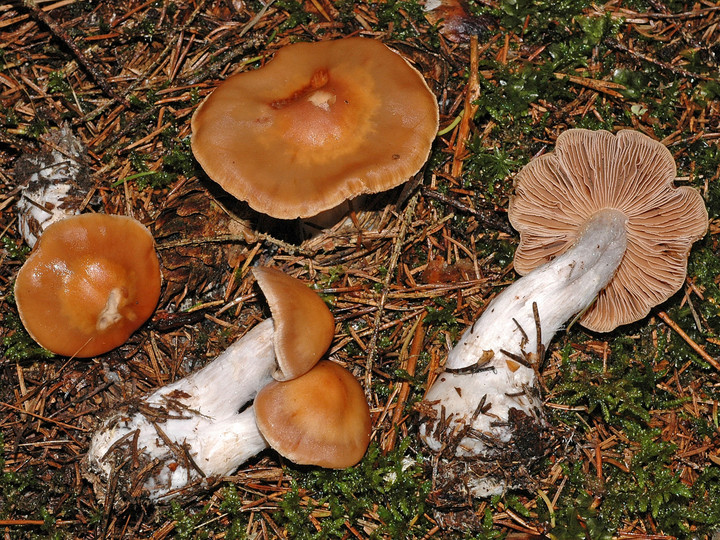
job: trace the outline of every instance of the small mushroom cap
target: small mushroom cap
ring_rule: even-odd
[[[369,444],[371,431],[371,422],[369,409],[362,387],[351,373],[337,364],[326,360],[320,362],[308,373],[291,381],[270,383],[259,392],[254,402],[257,425],[270,446],[284,456],[298,464],[316,465],[328,468],[345,468],[357,464],[362,458]]]
[[[274,378],[281,381],[295,378],[309,371],[318,361],[328,349],[334,336],[335,330],[334,318],[323,300],[303,282],[276,269],[267,267],[255,267],[253,273],[266,298],[271,310],[274,326],[275,353],[279,369],[273,374]]]
[[[687,258],[692,244],[706,233],[708,216],[701,194],[689,187],[673,187],[677,167],[667,147],[639,132],[625,129],[614,135],[609,132],[572,129],[564,132],[558,137],[554,151],[534,159],[519,172],[516,178],[515,192],[508,209],[509,220],[521,236],[514,262],[516,271],[523,275],[564,252],[574,244],[586,221],[595,213],[604,209],[616,209],[627,217],[627,250],[612,280],[600,293],[596,301],[580,318],[580,323],[591,330],[604,332],[645,317],[652,307],[666,300],[681,287],[685,279]]]
[[[360,194],[384,191],[401,184],[418,172],[427,158],[438,127],[438,107],[434,96],[420,74],[400,56],[378,41],[362,38],[349,38],[332,41],[293,44],[279,50],[272,61],[260,69],[236,74],[225,80],[198,108],[192,118],[192,151],[208,176],[237,198],[244,200],[255,210],[280,219],[314,216]]]
[[[120,345],[151,316],[159,299],[161,284],[161,275],[152,235],[142,224],[133,218],[100,214],[84,214],[66,218],[51,225],[44,231],[33,251],[18,273],[14,291],[20,318],[31,337],[48,350],[64,356],[90,357],[104,353]]]

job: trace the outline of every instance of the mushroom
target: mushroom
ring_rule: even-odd
[[[99,214],[84,214],[68,217],[53,223],[46,228],[32,252],[18,273],[14,290],[19,315],[30,336],[45,348],[57,354],[69,356],[88,357],[99,355],[119,346],[151,316],[159,299],[161,283],[161,275],[152,235],[140,222],[130,217]]]
[[[439,33],[455,43],[468,42],[471,36],[482,35],[497,25],[488,17],[475,15],[471,13],[467,0],[426,0],[423,7],[427,21],[437,28]]]
[[[235,197],[245,201],[256,211],[281,219],[315,216],[361,194],[384,191],[399,185],[419,171],[427,158],[438,127],[438,107],[434,96],[420,74],[400,56],[378,41],[362,38],[349,38],[331,41],[293,44],[279,50],[272,61],[260,69],[231,75],[203,101],[192,117],[192,151],[209,177]]]
[[[334,335],[334,320],[324,302],[302,282],[272,268],[255,268],[253,272],[262,290],[269,299],[272,317],[258,324],[215,359],[200,370],[159,389],[106,420],[94,435],[87,456],[87,471],[101,497],[107,481],[120,470],[126,493],[133,497],[145,491],[151,500],[169,499],[193,485],[203,485],[203,479],[227,475],[249,458],[268,446],[256,423],[254,406],[249,405],[260,390],[275,378],[285,381],[299,377],[312,368],[329,346]]]
[[[614,135],[607,131],[570,130],[559,135],[554,152],[533,159],[516,177],[515,192],[509,207],[510,222],[520,231],[521,242],[515,254],[515,269],[526,275],[499,294],[460,339],[449,355],[444,370],[426,393],[427,417],[419,433],[430,449],[442,453],[454,473],[449,474],[449,482],[457,481],[457,474],[469,475],[468,489],[473,496],[495,495],[524,483],[519,471],[542,454],[545,424],[536,373],[545,350],[557,330],[571,317],[581,312],[580,322],[593,331],[608,331],[644,317],[653,306],[667,299],[683,284],[690,245],[704,235],[709,220],[700,194],[690,187],[674,188],[675,164],[670,152],[661,144],[636,131],[624,130]]]
[[[323,300],[311,289],[298,280],[289,276],[281,271],[270,267],[255,267],[253,273],[270,307],[274,322],[275,354],[278,366],[273,375],[275,379],[281,381],[295,378],[303,374],[313,367],[329,347],[334,336],[334,319]]]
[[[353,466],[361,460],[369,444],[371,431],[370,412],[362,387],[351,373],[335,363],[325,360],[320,362],[305,375],[287,382],[271,382],[260,391],[254,401],[255,414],[258,427],[270,446],[295,463],[340,469]]]

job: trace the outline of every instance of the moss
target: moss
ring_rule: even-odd
[[[518,121],[522,118],[528,116],[531,103],[535,102],[542,93],[545,98],[551,90],[550,81],[555,80],[551,68],[542,66],[538,67],[528,64],[520,67],[504,65],[495,61],[483,61],[480,69],[493,69],[495,81],[490,81],[480,78],[480,96],[476,102],[478,109],[476,120],[491,119],[498,122]],[[519,126],[508,124],[503,125],[503,130],[512,130],[515,134],[530,129],[530,122],[524,122]]]
[[[37,481],[32,471],[23,473],[18,473],[5,470],[4,447],[4,439],[2,433],[0,434],[0,518],[7,519],[15,513],[19,507],[23,506],[23,495],[25,491],[32,487],[37,486]]]
[[[650,421],[650,410],[671,408],[680,406],[685,401],[677,399],[671,394],[657,388],[667,375],[666,371],[656,369],[657,353],[652,347],[650,331],[646,329],[640,339],[633,339],[622,335],[611,341],[609,357],[613,360],[606,365],[600,357],[584,356],[581,361],[571,360],[568,348],[564,352],[560,378],[552,387],[553,395],[563,403],[574,406],[581,405],[587,407],[588,415],[600,414],[605,422],[620,426],[627,420],[643,424]]]
[[[417,0],[386,0],[386,1],[371,4],[378,20],[375,31],[385,31],[392,30],[391,36],[395,39],[404,40],[418,35],[415,24],[424,20],[424,15],[422,7]]]
[[[421,537],[431,528],[431,523],[425,514],[426,508],[425,500],[431,485],[423,476],[420,461],[407,455],[410,439],[405,439],[391,452],[383,456],[375,444],[371,446],[362,462],[356,466],[342,470],[313,469],[288,471],[294,478],[293,488],[282,500],[277,518],[278,522],[287,528],[288,537],[297,539],[344,538],[349,534],[345,522],[355,525],[368,512],[372,512],[379,521],[379,526],[370,534],[370,538],[392,538]],[[319,530],[309,521],[308,516],[318,509],[323,509],[316,519],[319,524]],[[313,494],[314,500],[306,501],[300,494],[301,489]]]
[[[505,0],[499,3],[499,15],[502,26],[511,29],[521,29],[524,39],[533,41],[538,40],[557,42],[568,34],[573,22],[573,18],[581,14],[587,3],[580,0]]]
[[[6,471],[4,441],[2,433],[0,433],[0,519],[18,520],[19,530],[13,530],[13,525],[6,525],[3,529],[8,538],[50,539],[54,540],[69,539],[73,537],[63,526],[58,525],[57,520],[65,517],[72,519],[77,517],[77,502],[73,494],[68,494],[67,479],[61,483],[55,482],[51,477],[49,481],[41,480],[34,469],[28,468],[22,472]],[[52,495],[58,497],[63,494],[63,504],[50,512],[48,502]],[[43,522],[38,525],[24,525],[23,520]]]
[[[15,261],[24,262],[31,250],[29,246],[19,243],[18,241],[5,235],[2,239],[3,248],[10,259]]]
[[[39,117],[34,117],[32,121],[29,124],[25,131],[26,136],[32,139],[39,139],[44,134],[48,132],[49,126],[48,122],[44,119]]]
[[[47,88],[50,93],[57,93],[65,95],[72,94],[72,90],[65,77],[65,74],[61,71],[54,71],[49,74],[48,79]]]
[[[42,347],[32,339],[25,329],[18,315],[13,311],[7,310],[3,316],[3,322],[6,330],[6,334],[3,338],[2,343],[3,354],[6,359],[15,362],[33,359],[46,359],[54,357],[53,353]]]
[[[457,306],[456,300],[439,297],[432,299],[436,307],[428,307],[426,316],[423,321],[425,325],[436,326],[457,333],[458,329],[458,325],[457,320],[453,314]]]
[[[626,423],[624,433],[634,443],[635,451],[629,472],[625,472],[618,468],[609,465],[604,468],[605,492],[601,512],[607,523],[617,528],[625,517],[631,518],[649,513],[665,533],[688,533],[687,508],[692,495],[690,490],[672,469],[672,463],[676,449],[674,444],[661,439],[659,430],[645,427],[632,423]]]
[[[278,9],[284,10],[287,14],[287,19],[281,24],[281,30],[286,30],[294,28],[301,25],[307,24],[313,20],[313,16],[304,9],[303,3],[296,0],[279,0],[273,5]]]
[[[499,268],[507,267],[513,260],[516,247],[516,243],[505,238],[501,238],[496,234],[487,234],[482,237],[482,240],[477,242],[476,247],[476,254],[478,259],[485,258],[492,255]]]
[[[222,490],[222,501],[220,505],[220,510],[224,516],[223,531],[227,540],[240,540],[246,538],[245,530],[248,524],[248,514],[242,497],[238,492],[236,487],[231,484]]]
[[[168,173],[178,175],[182,175],[189,178],[198,172],[197,165],[192,153],[190,136],[182,139],[177,138],[177,127],[170,127],[165,130],[162,135],[163,144],[165,151],[162,158],[163,162],[163,170]]]
[[[137,172],[119,180],[112,184],[114,188],[128,181],[135,181],[139,189],[144,189],[149,187],[155,189],[160,189],[166,187],[176,180],[178,175],[178,171],[183,172],[186,168],[194,168],[194,161],[182,152],[172,148],[163,159],[163,165],[165,165],[165,159],[169,159],[169,165],[159,170],[152,171],[148,169],[147,162],[152,156],[133,151],[129,154],[129,160],[133,167]]]
[[[550,532],[547,536],[552,540],[583,540],[587,539],[600,540],[611,540],[613,532],[605,526],[594,503],[593,499],[586,491],[580,491],[574,499],[568,502],[551,516],[545,511],[546,507],[538,500],[539,517],[550,524]]]
[[[203,507],[201,510],[194,512],[186,510],[176,501],[172,501],[168,513],[168,518],[176,522],[174,527],[177,540],[184,540],[200,538],[207,538],[209,531],[206,529],[201,532],[198,531],[198,526],[203,520],[207,519],[208,510],[208,506]]]
[[[695,525],[695,531],[707,533],[715,532],[720,524],[720,469],[717,465],[707,467],[701,470],[690,491],[690,501],[686,516],[687,521]]]
[[[481,193],[486,201],[500,205],[512,189],[512,177],[527,161],[526,154],[509,145],[503,147],[485,148],[477,137],[469,143],[470,157],[464,162],[463,187],[476,190]]]
[[[703,140],[699,140],[690,144],[685,153],[678,158],[678,166],[680,170],[692,170],[692,181],[701,188],[707,183],[706,205],[708,209],[710,219],[720,218],[720,184],[717,177],[720,166],[720,145]]]
[[[580,359],[572,357],[573,348],[566,346],[561,352],[562,361],[560,375],[552,388],[553,400],[570,405],[584,405],[587,413],[552,413],[554,421],[572,425],[583,431],[600,420],[624,435],[612,451],[631,455],[628,471],[610,463],[603,464],[601,485],[594,474],[586,474],[579,463],[565,464],[569,487],[558,503],[558,510],[552,518],[560,532],[552,529],[553,538],[578,538],[581,530],[597,530],[589,538],[604,538],[616,531],[626,522],[651,516],[659,532],[686,537],[690,534],[708,533],[720,524],[720,504],[708,503],[716,490],[714,482],[720,469],[713,465],[706,469],[691,487],[682,481],[676,444],[664,438],[662,430],[654,426],[654,411],[677,411],[678,421],[709,442],[717,437],[716,426],[707,418],[688,417],[681,406],[691,399],[679,399],[663,389],[667,376],[683,377],[674,370],[657,368],[659,360],[667,361],[670,367],[684,365],[696,353],[685,349],[686,343],[675,343],[675,335],[659,331],[653,337],[653,326],[646,326],[635,331],[632,337],[620,333],[609,339],[611,361],[604,365],[601,358],[585,355]],[[675,321],[685,322],[685,317],[670,307],[669,311]],[[700,511],[704,503],[713,507],[708,514]],[[549,520],[551,516],[542,509],[541,516]]]

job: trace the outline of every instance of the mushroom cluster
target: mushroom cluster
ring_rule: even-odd
[[[449,483],[464,478],[470,494],[479,497],[502,493],[503,489],[523,484],[523,470],[542,453],[545,421],[535,372],[552,337],[571,316],[581,313],[579,321],[591,330],[605,332],[644,317],[652,306],[664,301],[681,287],[686,274],[686,261],[692,243],[704,236],[709,219],[701,195],[690,187],[673,187],[676,171],[672,155],[663,145],[640,133],[628,130],[616,133],[572,129],[559,135],[555,150],[532,161],[516,176],[515,195],[509,206],[510,221],[520,233],[521,242],[514,259],[517,271],[526,275],[504,290],[486,307],[481,317],[467,330],[449,354],[445,368],[427,393],[427,414],[420,431],[425,444],[442,456],[443,462],[454,470],[446,475]]]
[[[206,366],[182,379],[167,385],[112,415],[94,435],[86,459],[87,473],[94,481],[98,495],[104,498],[107,485],[117,479],[122,493],[134,497],[145,494],[154,501],[167,499],[231,473],[242,463],[269,446],[296,463],[343,469],[360,461],[369,443],[371,426],[369,408],[360,385],[352,374],[330,361],[318,362],[334,337],[334,320],[324,302],[302,282],[272,268],[255,268],[253,272],[270,305],[272,317],[258,324]]]
[[[153,501],[168,498],[194,484],[232,472],[239,464],[269,445],[296,463],[340,468],[358,463],[370,442],[370,415],[361,386],[349,372],[322,358],[334,334],[334,319],[322,301],[308,287],[278,271],[265,268],[253,272],[270,305],[272,318],[258,325],[203,369],[164,387],[112,414],[94,435],[85,465],[100,494],[105,483],[122,477],[122,490],[131,497],[146,492]],[[375,39],[351,38],[327,42],[295,44],[281,49],[265,68],[231,76],[199,106],[192,118],[192,151],[211,179],[258,211],[280,219],[314,216],[362,194],[380,192],[396,187],[417,173],[426,160],[439,125],[438,104],[422,76],[404,58]],[[83,195],[70,198],[65,185],[87,179],[81,143],[65,128],[50,142],[66,149],[24,164],[34,190],[23,192],[20,223],[30,246],[40,237],[31,256],[18,274],[15,290],[19,314],[28,332],[41,345],[58,354],[77,357],[98,356],[124,343],[151,315],[159,299],[162,278],[152,236],[139,222],[125,217],[90,214],[74,216],[87,201],[87,185]],[[68,182],[42,175],[44,170],[57,170]]]
[[[259,212],[281,219],[307,218],[336,207],[345,201],[366,193],[385,191],[402,184],[420,170],[427,158],[438,128],[439,115],[437,102],[421,74],[399,55],[377,40],[362,38],[347,38],[331,41],[292,44],[279,50],[272,61],[260,69],[236,74],[225,80],[199,106],[192,118],[192,151],[207,175],[227,191]]]

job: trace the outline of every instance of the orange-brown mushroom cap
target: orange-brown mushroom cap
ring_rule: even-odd
[[[613,136],[610,132],[572,129],[562,133],[557,140],[555,150],[531,161],[516,177],[515,194],[509,206],[508,214],[513,227],[520,232],[520,244],[515,255],[514,267],[521,276],[564,252],[573,245],[585,223],[594,213],[607,208],[618,210],[627,216],[627,250],[613,278],[580,320],[585,327],[597,331],[609,331],[620,325],[633,322],[645,316],[651,308],[667,299],[681,287],[685,279],[687,259],[691,245],[705,234],[708,224],[708,215],[700,193],[689,187],[673,187],[677,169],[672,155],[662,144],[639,132],[624,129]]]
[[[438,108],[435,98],[420,74],[400,56],[378,41],[362,38],[348,38],[333,41],[293,44],[279,50],[272,61],[258,70],[235,74],[226,80],[199,106],[192,119],[192,151],[208,176],[237,198],[244,200],[255,210],[277,218],[288,219],[313,216],[361,194],[388,190],[406,181],[420,169],[427,158],[438,127]]]
[[[370,441],[371,423],[369,408],[360,384],[350,372],[338,365],[326,360],[320,362],[308,373],[292,381],[270,383],[259,392],[254,402],[257,425],[270,446],[284,456],[298,464],[316,465],[328,468],[343,468],[355,465],[362,459]]]
[[[279,369],[272,375],[278,380],[292,379],[305,373],[313,367],[327,350],[331,343],[335,332],[334,318],[323,300],[303,282],[276,269],[267,267],[255,267],[253,272],[269,304],[274,322],[274,330],[275,354]]]
[[[31,337],[48,350],[60,355],[86,357],[102,354],[120,345],[151,316],[159,299],[161,284],[161,275],[152,235],[142,224],[133,218],[100,214],[83,214],[64,219],[49,226],[43,233],[30,256],[18,273],[14,291],[20,318]]]

